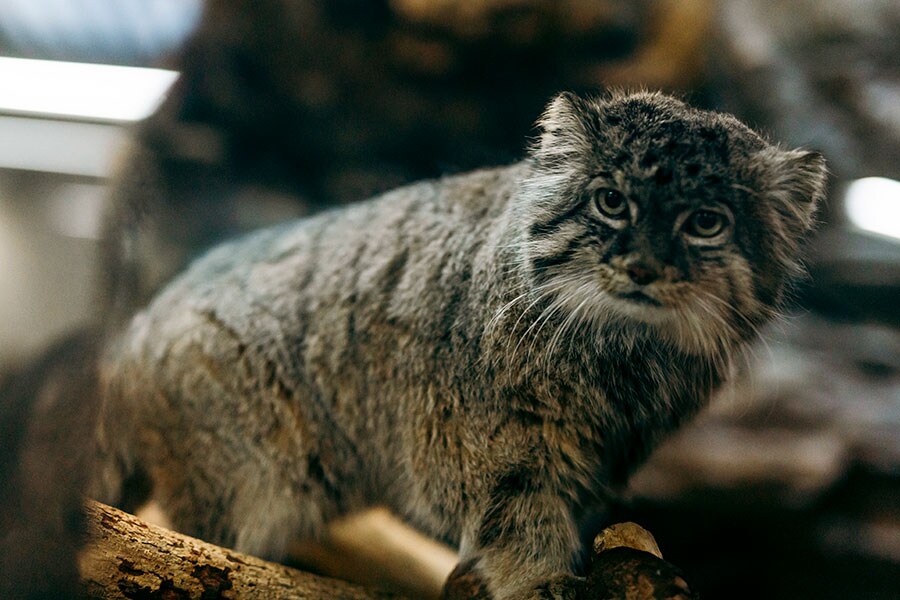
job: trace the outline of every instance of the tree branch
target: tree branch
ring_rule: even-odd
[[[243,598],[272,599],[401,600],[400,596],[366,589],[352,584],[303,572],[226,549],[146,523],[131,515],[93,501],[88,501],[86,506],[89,528],[89,541],[79,558],[81,576],[87,595],[92,598],[108,599],[137,598]]]
[[[301,600],[403,600],[403,596],[366,588],[339,580],[311,574],[249,556],[149,524],[132,515],[93,501],[87,501],[86,508],[89,531],[88,542],[78,558],[82,580],[87,597],[105,599],[239,598]],[[655,541],[647,531],[630,522],[609,527],[595,540],[590,566],[580,600],[612,600],[617,598],[688,600],[694,597],[679,570],[662,559]],[[491,596],[475,572],[456,569],[444,589],[444,599],[490,600]]]

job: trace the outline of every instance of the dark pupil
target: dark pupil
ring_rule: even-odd
[[[718,227],[719,218],[716,214],[704,211],[697,213],[694,220],[695,222],[695,228],[700,232],[709,232]]]
[[[607,207],[614,210],[620,208],[623,202],[623,197],[618,192],[610,190],[611,191],[607,191],[605,201]]]

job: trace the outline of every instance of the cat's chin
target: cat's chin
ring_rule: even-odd
[[[625,293],[608,294],[605,303],[611,311],[628,320],[648,324],[663,324],[673,318],[674,311],[659,300],[640,291],[633,291]]]
[[[723,351],[735,342],[727,333],[713,326],[715,322],[704,318],[695,311],[665,303],[643,294],[637,295],[633,292],[625,295],[615,294],[607,294],[602,304],[607,314],[633,333],[640,332],[658,341],[667,343],[690,355],[720,357]]]

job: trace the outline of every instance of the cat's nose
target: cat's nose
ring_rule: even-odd
[[[629,277],[635,284],[642,285],[646,285],[656,280],[659,276],[658,271],[651,266],[641,262],[637,262],[629,265],[626,270]]]

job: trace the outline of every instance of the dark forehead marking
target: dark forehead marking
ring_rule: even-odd
[[[603,115],[599,123],[594,119],[590,120],[598,125],[619,126],[626,129],[626,144],[639,137],[669,141],[673,138],[691,138],[692,143],[720,145],[736,144],[742,146],[748,145],[758,148],[765,146],[763,140],[751,130],[729,115],[696,109],[672,98],[649,95],[644,95],[616,100],[596,106],[597,112],[590,116]]]
[[[684,160],[700,156],[708,160],[714,160],[727,164],[729,160],[730,146],[728,133],[724,128],[697,124],[678,120],[656,124],[648,129],[642,140],[639,131],[632,143],[643,145],[644,151],[640,163],[643,168],[663,160]]]

